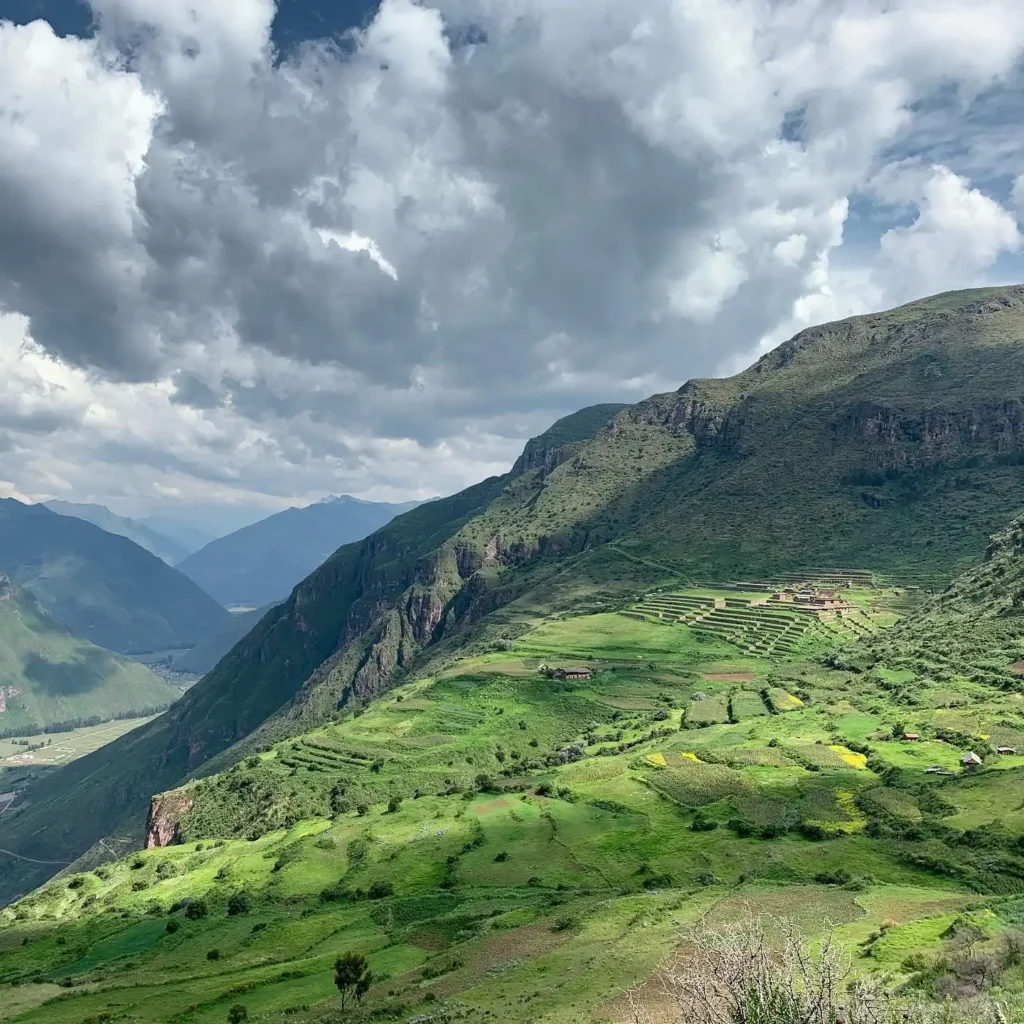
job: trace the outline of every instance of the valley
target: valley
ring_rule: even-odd
[[[890,986],[892,1004],[993,994],[1024,1013],[1020,926],[1024,918],[1024,530],[1023,287],[957,292],[802,332],[733,378],[697,380],[630,406],[595,406],[565,417],[528,443],[509,472],[401,513],[362,540],[342,545],[281,602],[232,620],[208,619],[190,651],[203,676],[165,712],[34,780],[27,798],[0,816],[0,983],[10,982],[8,1016],[36,1022],[286,1020],[519,1021],[523,1024],[670,1020],[654,971],[699,928],[764,915],[790,917],[810,941],[834,935],[849,948],[855,974]],[[344,952],[366,956],[374,982],[342,1015],[331,971]]]
[[[88,870],[71,868],[2,913],[0,980],[17,983],[12,1009],[22,1021],[222,1021],[236,1003],[259,1021],[339,1021],[331,966],[341,950],[366,953],[376,978],[358,1018],[527,1021],[627,1020],[627,990],[657,1015],[659,993],[641,986],[688,926],[700,920],[724,923],[750,912],[791,915],[809,935],[832,932],[859,952],[858,971],[882,972],[905,983],[963,993],[976,984],[958,951],[969,933],[973,957],[988,956],[1004,995],[1024,994],[1024,973],[998,953],[1024,914],[1024,815],[1014,798],[1024,776],[1024,689],[1007,661],[997,685],[921,663],[909,669],[894,633],[939,614],[945,598],[928,598],[862,572],[837,579],[798,573],[769,581],[771,592],[845,604],[808,613],[763,611],[764,591],[714,585],[642,597],[610,612],[536,618],[495,650],[437,662],[373,701],[348,707],[331,722],[258,750],[224,771],[153,799],[146,850]],[[947,611],[947,635],[978,625]],[[983,758],[977,769],[961,765],[969,749]]]

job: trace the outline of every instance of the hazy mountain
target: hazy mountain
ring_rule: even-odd
[[[270,604],[261,608],[250,611],[234,613],[229,623],[216,633],[190,650],[174,656],[173,663],[174,670],[205,676],[262,618],[274,605]]]
[[[82,519],[58,514],[41,505],[25,505],[14,499],[0,499],[0,566],[17,583],[29,591],[57,621],[100,646],[124,653],[189,647],[205,639],[229,622],[230,614],[181,573],[125,537],[112,534]]]
[[[168,538],[185,551],[185,558],[217,538],[217,534],[203,529],[190,523],[180,521],[171,517],[156,515],[142,518],[136,521],[142,525]]]
[[[56,500],[43,503],[51,510],[61,515],[72,516],[92,523],[110,533],[126,537],[171,565],[178,563],[191,553],[188,548],[169,537],[165,536],[141,521],[116,515],[103,505],[93,504],[82,504]]]
[[[1024,290],[1023,286],[944,294],[899,308],[805,330],[733,378],[697,381],[623,409],[608,422],[588,409],[566,418],[530,444],[512,471],[401,515],[363,541],[343,546],[258,623],[207,676],[161,718],[41,781],[32,806],[0,829],[2,846],[44,860],[72,857],[118,826],[141,830],[150,797],[199,771],[225,767],[265,742],[315,728],[353,700],[368,701],[430,659],[489,649],[519,627],[521,613],[558,616],[585,608],[614,608],[654,587],[695,579],[737,580],[797,569],[840,567],[871,569],[905,581],[948,579],[983,556],[990,539],[1024,504]]]
[[[342,545],[363,538],[396,516],[416,506],[417,502],[394,504],[368,502],[348,496],[327,498],[309,506],[285,510],[212,542],[179,563],[178,568],[224,605],[259,607],[284,599],[294,587]]]
[[[181,691],[144,666],[95,646],[54,621],[31,595],[12,583],[4,572],[0,576],[0,732],[34,726],[40,727],[98,716],[104,720],[133,711],[143,711],[166,706],[179,696]]]

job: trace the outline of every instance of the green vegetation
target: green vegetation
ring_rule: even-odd
[[[583,410],[530,443],[512,473],[407,512],[361,543],[343,547],[254,628],[171,712],[39,782],[29,807],[0,825],[0,848],[45,862],[90,854],[3,913],[0,977],[17,983],[23,1020],[222,1021],[236,1006],[263,1020],[332,1021],[340,1014],[333,973],[341,953],[365,956],[374,982],[344,1016],[553,1022],[626,1018],[625,991],[649,979],[681,932],[700,920],[726,925],[743,913],[791,916],[808,939],[834,934],[857,950],[856,975],[882,975],[904,995],[976,997],[994,985],[1023,1011],[1024,971],[1012,954],[1024,893],[1024,730],[1020,522],[996,538],[983,562],[937,598],[928,595],[986,552],[987,536],[1024,503],[1014,416],[1024,369],[1024,289],[951,295],[805,332],[729,381],[698,381],[618,412]],[[176,843],[103,865],[105,834],[140,834],[152,792],[151,839]],[[23,893],[51,875],[53,866],[2,859],[4,892]],[[560,679],[555,667],[591,670]]]
[[[53,621],[30,594],[11,584],[4,574],[0,575],[0,736],[29,735],[48,727],[96,717],[106,722],[118,715],[171,704],[182,691],[144,666],[97,647]]]
[[[54,512],[42,505],[27,505],[10,498],[0,499],[0,570],[33,595],[55,620],[98,646],[122,653],[143,653],[189,647],[227,625],[231,615],[181,573],[127,538],[110,533],[83,519]]]
[[[685,943],[726,935],[745,917],[784,918],[801,943],[843,943],[860,995],[928,1022],[935,999],[953,998],[950,1021],[986,1020],[993,985],[1001,1005],[1023,1011],[1024,811],[1018,809],[1024,754],[996,754],[991,738],[1024,729],[1024,678],[1010,671],[996,683],[950,672],[939,684],[904,664],[904,645],[942,619],[948,636],[969,635],[983,617],[994,615],[1010,633],[1014,608],[980,599],[988,576],[978,570],[888,628],[913,595],[862,576],[830,588],[812,574],[762,583],[776,592],[835,593],[870,624],[856,641],[828,626],[837,608],[821,609],[798,654],[766,656],[745,632],[733,640],[623,604],[619,611],[539,620],[499,649],[448,660],[304,733],[270,742],[230,767],[158,800],[153,826],[178,842],[94,867],[74,866],[4,911],[0,925],[0,982],[16,982],[18,1020],[74,1024],[87,1019],[200,1022],[250,1019],[313,1022],[380,1019],[550,1022],[632,1020],[632,1012],[656,1014],[680,931]],[[725,603],[739,592],[721,584],[678,591]],[[583,665],[591,677],[552,679],[544,669]],[[986,565],[1005,559],[1004,578],[1018,563],[998,539]],[[748,590],[747,605],[762,622],[764,591]],[[969,748],[984,752],[981,768],[960,767]],[[691,983],[690,959],[672,983]]]
[[[938,296],[895,310],[806,330],[733,379],[696,381],[617,412],[607,424],[608,409],[581,410],[531,442],[512,472],[403,514],[362,542],[343,547],[255,626],[172,713],[47,779],[22,818],[0,824],[0,845],[39,860],[62,859],[86,849],[111,831],[141,833],[149,796],[198,774],[218,771],[262,746],[332,721],[345,708],[463,655],[507,645],[545,618],[620,608],[648,594],[690,595],[694,580],[741,581],[846,566],[935,590],[982,555],[988,536],[1024,504],[1014,413],[1024,372],[1024,289],[1006,288]],[[760,623],[750,636],[754,657],[812,657],[826,630],[846,642],[872,628],[859,614],[845,614],[807,630],[795,614]],[[742,623],[729,605],[709,617],[700,639],[730,645]],[[0,879],[0,892],[16,892],[42,879],[18,872]]]

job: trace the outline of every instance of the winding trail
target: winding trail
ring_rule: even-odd
[[[10,850],[0,848],[0,853],[8,855],[17,859],[40,865],[49,866],[66,866],[73,862],[42,860],[36,859],[22,855]]]

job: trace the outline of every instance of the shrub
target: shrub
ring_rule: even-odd
[[[221,954],[218,948],[209,949],[206,955],[206,958],[211,961],[219,959]]]
[[[198,920],[206,917],[208,912],[207,904],[201,900],[194,900],[185,906],[185,917],[191,920]]]
[[[73,890],[81,888],[84,883],[84,879],[80,876],[74,876],[68,883],[68,889]]]
[[[559,932],[569,930],[575,928],[579,923],[579,918],[568,915],[557,917],[551,931]]]
[[[132,862],[130,866],[134,870],[142,869],[145,865],[145,860],[140,857],[136,857]]]
[[[248,1013],[246,1007],[242,1004],[235,1004],[229,1009],[227,1017],[228,1024],[241,1024],[248,1020]]]
[[[249,900],[246,894],[241,892],[234,892],[229,897],[227,905],[227,912],[229,916],[235,916],[244,914],[248,912],[250,908]]]
[[[509,859],[509,855],[507,851],[501,851],[494,858],[495,862],[504,862]]]
[[[168,921],[166,925],[166,929],[167,933],[172,934],[176,932],[180,927],[178,922],[172,919]]]
[[[356,809],[358,816],[364,816],[369,812],[369,807],[364,803],[360,803],[362,804],[357,805]]]
[[[387,807],[388,813],[396,813],[402,805],[402,798],[398,796],[392,796],[389,801]]]
[[[367,897],[370,899],[380,899],[389,897],[394,895],[394,887],[391,882],[378,880],[372,883],[367,891]]]

